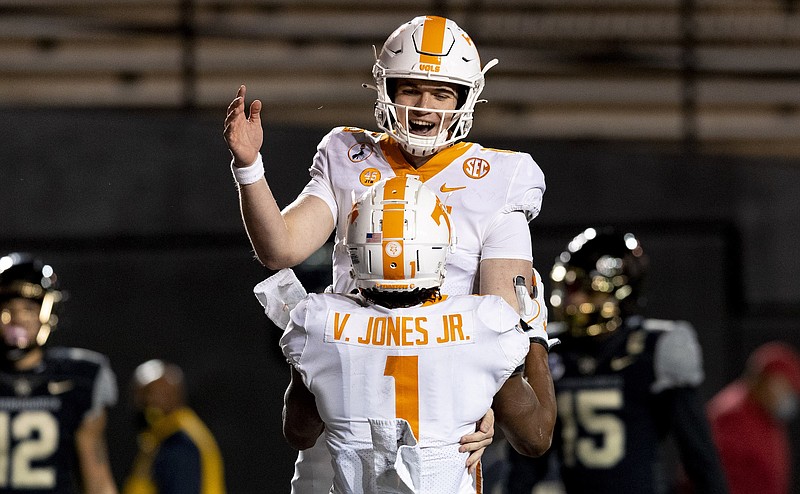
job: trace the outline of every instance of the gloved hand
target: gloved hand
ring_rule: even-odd
[[[544,289],[540,275],[536,269],[533,269],[533,274],[531,284],[531,292],[529,292],[526,286],[524,277],[519,275],[515,277],[514,282],[521,320],[521,326],[532,342],[536,342],[543,345],[548,351],[554,346],[560,343],[560,340],[556,338],[548,338],[546,330],[547,324],[547,309],[544,298]]]

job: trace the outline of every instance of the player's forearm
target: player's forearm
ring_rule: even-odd
[[[548,352],[540,343],[531,343],[529,352],[526,358],[524,375],[532,389],[537,401],[538,405],[533,412],[536,423],[547,433],[549,446],[556,420],[557,407],[553,382],[548,363]]]
[[[324,429],[324,423],[321,418],[316,407],[315,397],[302,382],[302,376],[292,367],[290,382],[284,397],[283,418],[283,434],[288,444],[295,449],[304,450],[313,446]]]
[[[264,178],[254,183],[246,185],[239,185],[240,209],[244,225],[252,246],[260,262],[270,269],[280,269],[291,266],[291,244],[289,231],[271,190]]]
[[[529,383],[520,374],[510,378],[496,395],[493,404],[497,423],[508,441],[516,451],[523,455],[536,457],[545,453],[550,446],[552,437],[552,428],[539,418],[540,403]]]

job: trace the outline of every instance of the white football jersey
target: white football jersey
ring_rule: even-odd
[[[530,244],[514,240],[503,243],[503,232],[491,239],[492,229],[500,215],[514,211],[522,211],[530,222],[539,212],[545,187],[543,173],[528,153],[486,149],[475,143],[461,142],[439,152],[417,170],[406,162],[396,142],[384,134],[356,128],[338,127],[322,138],[310,170],[311,179],[301,194],[319,197],[328,204],[337,227],[333,255],[333,288],[335,293],[348,293],[355,287],[350,275],[350,260],[344,244],[346,218],[354,202],[366,188],[383,178],[407,175],[416,176],[435,192],[451,214],[457,239],[456,252],[448,256],[446,278],[441,292],[453,295],[472,294],[480,260],[490,258],[521,259],[532,260]]]
[[[460,437],[475,431],[475,424],[490,408],[494,395],[515,369],[523,363],[529,348],[529,340],[517,326],[520,315],[499,297],[466,295],[446,298],[440,302],[409,308],[391,309],[366,304],[356,297],[334,294],[311,294],[292,311],[290,322],[280,341],[283,353],[302,376],[306,385],[316,397],[316,405],[325,423],[325,439],[334,461],[334,492],[351,493],[367,492],[477,493],[477,479],[464,467],[468,453],[458,453]],[[389,490],[389,485],[400,482],[410,490]]]

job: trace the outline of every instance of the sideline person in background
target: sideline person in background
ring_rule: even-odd
[[[495,59],[482,66],[473,40],[453,20],[432,16],[420,16],[402,25],[388,37],[373,67],[376,122],[382,133],[350,127],[336,127],[320,141],[311,166],[311,179],[297,199],[281,212],[268,185],[260,152],[262,146],[261,101],[253,100],[246,115],[244,84],[228,107],[224,135],[233,158],[231,166],[238,188],[243,221],[257,257],[266,267],[276,270],[293,266],[307,259],[334,234],[332,291],[347,294],[355,288],[344,240],[346,219],[356,198],[380,179],[398,176],[416,176],[435,192],[450,212],[458,239],[455,252],[448,258],[448,275],[440,291],[449,295],[480,293],[501,295],[514,308],[518,305],[512,280],[519,273],[532,273],[532,249],[528,222],[538,215],[545,187],[544,176],[529,154],[488,148],[464,141],[472,126],[474,107],[484,86],[484,73],[496,63]],[[320,440],[319,447],[299,453],[293,484],[294,494],[328,494],[331,478],[330,457]],[[533,421],[544,421],[556,411],[546,350],[535,344],[527,357],[525,374],[543,405]],[[493,434],[491,410],[480,422],[478,432],[464,436],[462,450],[474,452],[467,461],[468,468],[474,468]]]
[[[684,321],[645,319],[642,313],[649,261],[638,239],[633,234],[607,227],[587,229],[573,238],[556,260],[551,273],[552,289],[550,299],[554,320],[548,329],[563,342],[549,353],[558,405],[557,422],[552,451],[558,460],[522,458],[511,449],[508,494],[530,493],[535,484],[548,476],[548,468],[554,463],[559,466],[558,476],[567,494],[661,493],[675,489],[677,481],[665,459],[663,444],[668,435],[673,438],[688,476],[701,493],[725,493],[728,489],[697,388],[704,379],[701,350],[693,326]]]
[[[47,346],[47,342],[58,321],[57,312],[63,296],[56,273],[51,266],[29,254],[16,252],[0,257],[0,330],[2,334],[2,358],[0,364],[0,493],[116,494],[117,490],[110,468],[105,434],[108,408],[117,402],[117,389],[115,377],[105,356],[86,349]]]
[[[138,437],[138,453],[123,489],[123,494],[226,494],[222,456],[211,432],[191,408],[187,404],[185,383],[182,370],[177,365],[159,360],[149,360],[136,367],[132,381],[133,400],[139,415],[141,430]]]
[[[345,245],[350,254],[357,295],[311,294],[296,304],[280,344],[291,366],[291,381],[285,396],[284,434],[291,445],[301,450],[311,448],[321,435],[332,455],[335,472],[332,493],[406,492],[411,493],[482,493],[480,474],[463,468],[468,452],[459,452],[459,437],[474,429],[474,424],[491,404],[499,426],[516,449],[530,456],[540,455],[549,447],[555,416],[548,424],[532,421],[541,405],[533,389],[522,376],[521,369],[534,337],[536,346],[550,347],[543,328],[525,335],[517,312],[499,296],[443,296],[439,290],[445,277],[445,260],[455,241],[449,215],[434,193],[416,179],[406,177],[383,180],[364,194],[349,213]],[[524,306],[529,294],[520,275],[521,302]],[[386,248],[374,238],[389,240]]]
[[[717,446],[732,494],[789,494],[790,488],[792,463],[787,424],[797,416],[800,393],[800,355],[790,345],[779,342],[769,342],[756,349],[749,357],[742,377],[725,387],[709,401],[707,409],[714,439]]]

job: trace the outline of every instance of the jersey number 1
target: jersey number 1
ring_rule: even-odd
[[[418,356],[388,356],[385,368],[384,375],[393,377],[395,381],[395,409],[396,417],[404,419],[408,422],[416,439],[419,440],[419,397],[418,374]]]

